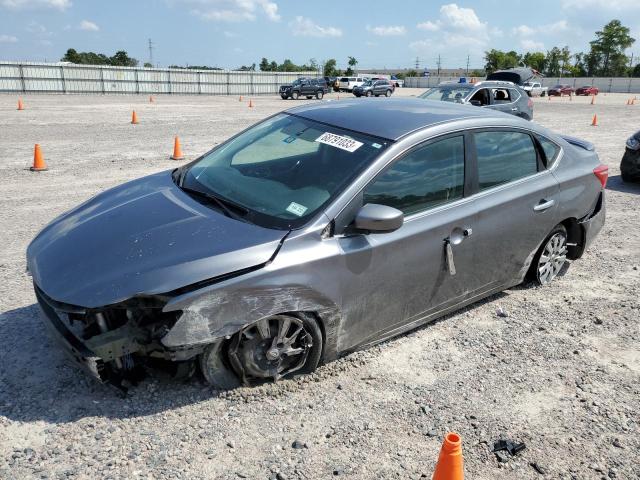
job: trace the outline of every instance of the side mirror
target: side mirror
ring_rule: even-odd
[[[478,100],[471,100],[469,103],[474,106],[482,106],[481,102]]]
[[[355,218],[354,225],[357,230],[365,231],[375,233],[387,233],[392,232],[398,229],[403,225],[404,219],[404,214],[399,210],[389,206],[377,204],[365,204],[358,212]]]

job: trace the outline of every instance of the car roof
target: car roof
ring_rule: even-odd
[[[397,140],[406,135],[417,130],[437,124],[473,118],[499,118],[504,119],[509,116],[500,112],[488,109],[484,109],[473,106],[427,100],[415,98],[387,98],[383,99],[359,99],[321,102],[308,104],[290,109],[285,112],[315,121],[346,129],[363,133],[390,140]]]

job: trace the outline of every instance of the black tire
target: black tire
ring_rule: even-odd
[[[562,270],[566,263],[566,258],[558,270],[550,278],[546,279],[543,277],[540,270],[542,266],[541,260],[544,252],[547,245],[554,236],[558,235],[562,237],[565,250],[566,250],[566,244],[568,236],[566,229],[561,223],[552,230],[542,243],[533,259],[527,276],[533,281],[539,285],[545,285],[551,282]]]
[[[292,91],[291,98],[294,100],[298,100],[299,96],[299,92],[295,91],[293,93]]]
[[[627,172],[623,170],[621,170],[621,178],[623,182],[630,183],[635,182],[633,181],[639,180],[635,178]]]
[[[367,96],[365,97],[371,97],[372,95],[372,94],[371,90],[368,90],[365,95]]]
[[[387,91],[386,89],[385,95],[386,97],[390,97],[392,94],[392,92],[389,88]]]
[[[380,95],[379,94],[375,94],[375,97],[379,97]]]
[[[285,95],[281,95],[281,97],[283,100],[287,100],[288,98],[289,97]]]
[[[319,90],[319,91],[316,92],[316,99],[321,100],[323,99],[324,93],[324,92]]]
[[[198,362],[202,373],[207,383],[221,390],[228,390],[236,388],[241,384],[239,378],[227,363],[227,353],[226,342],[221,341],[210,345],[206,347],[202,354],[198,355]]]
[[[540,96],[543,97],[547,96],[545,95],[547,94],[543,91],[542,91]]]

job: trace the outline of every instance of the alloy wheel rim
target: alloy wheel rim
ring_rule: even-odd
[[[231,362],[245,384],[251,383],[252,380],[258,380],[272,379],[276,381],[290,374],[303,368],[306,363],[309,352],[313,344],[312,337],[305,328],[303,322],[298,318],[281,315],[277,315],[259,321],[245,328],[237,335],[236,339],[229,352]]]
[[[547,284],[557,276],[566,261],[567,248],[566,243],[566,238],[562,233],[557,233],[551,237],[546,244],[538,262],[538,277],[541,284]]]

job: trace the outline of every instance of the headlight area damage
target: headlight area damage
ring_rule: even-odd
[[[165,360],[176,362],[169,365],[191,369],[193,362],[184,362],[193,358],[204,349],[200,347],[168,349],[160,343],[160,339],[174,326],[182,312],[162,312],[167,299],[160,297],[137,297],[121,303],[102,308],[86,309],[56,302],[34,285],[36,296],[40,307],[46,319],[45,323],[73,361],[78,364],[100,381],[114,386],[124,392],[144,377],[144,367],[146,363]]]

